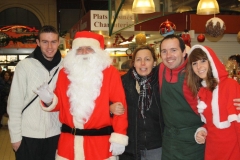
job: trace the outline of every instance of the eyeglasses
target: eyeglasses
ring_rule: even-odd
[[[77,50],[77,54],[83,55],[81,54],[90,54],[96,52],[90,47],[79,47]]]

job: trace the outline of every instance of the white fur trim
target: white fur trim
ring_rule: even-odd
[[[84,129],[84,124],[79,122],[73,117],[73,121],[75,128],[82,129]]]
[[[78,160],[84,160],[85,158],[83,144],[83,140],[84,142],[83,136],[75,136],[74,139],[74,152],[75,156],[74,154],[75,158],[73,159]]]
[[[195,140],[198,144],[202,144],[200,143],[198,143],[196,139],[196,136],[199,131],[205,131],[207,134],[207,132],[206,128],[202,127],[199,127],[196,131],[194,135]]]
[[[113,143],[111,142],[113,142],[127,146],[128,144],[128,136],[114,132],[113,132],[110,137],[109,142]]]
[[[206,81],[204,80],[203,79],[201,83],[203,87],[207,87]]]
[[[206,123],[206,119],[203,114],[204,110],[208,107],[207,106],[203,101],[199,101],[197,106],[198,110],[198,113],[200,113],[201,119],[202,122]]]
[[[84,160],[85,158],[83,144],[83,140],[84,142],[83,136],[75,136],[74,139],[74,148],[75,160]],[[73,116],[73,121],[75,128],[82,129],[84,128],[83,124],[78,122],[78,120],[77,122]]]
[[[104,160],[119,160],[118,156],[112,156],[107,159]]]
[[[57,154],[55,158],[55,160],[70,160],[68,159],[67,159],[63,157],[62,157]]]
[[[52,111],[56,106],[58,102],[58,99],[56,95],[54,94],[53,100],[51,105],[47,107],[41,102],[41,106],[44,111]]]
[[[228,117],[228,121],[233,122],[231,121],[235,121],[240,122],[240,112],[238,115],[234,114],[235,115],[229,115]]]
[[[99,41],[93,38],[76,38],[75,40],[74,38],[72,45],[72,49],[76,49],[82,46],[90,46],[100,48],[100,44]]]

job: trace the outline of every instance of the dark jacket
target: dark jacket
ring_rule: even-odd
[[[140,151],[145,149],[149,150],[158,148],[162,146],[162,136],[164,125],[163,121],[161,108],[160,104],[159,85],[158,80],[155,84],[151,84],[153,89],[152,104],[149,110],[145,113],[147,117],[143,120],[141,116],[140,111],[138,107],[138,101],[139,95],[136,89],[136,81],[132,75],[132,68],[126,74],[122,76],[122,81],[126,96],[127,103],[128,107],[128,126],[127,133],[129,140],[128,147],[127,145],[125,151],[120,157],[119,155],[120,160],[140,160],[141,158]],[[153,71],[156,72],[155,76],[158,76],[158,71],[159,65]]]
[[[9,81],[7,82],[2,79],[0,83],[1,83],[0,86],[1,84],[0,91],[0,115],[2,115],[8,112],[6,111],[7,105],[7,101],[10,90],[11,82]]]

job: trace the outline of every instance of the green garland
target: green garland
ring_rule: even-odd
[[[15,45],[17,42],[20,42],[24,44],[27,43],[36,43],[37,35],[31,34],[33,35],[26,36],[26,35],[18,37],[5,37],[0,39],[0,47],[3,47],[8,45],[11,40]]]

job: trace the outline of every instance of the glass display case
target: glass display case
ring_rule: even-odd
[[[20,61],[26,58],[29,55],[25,54],[24,55],[22,54],[18,54],[8,55],[10,54],[6,55],[8,54],[4,55],[5,54],[1,55],[0,56],[0,66],[1,66],[3,70],[8,70],[15,71],[15,67],[19,61]]]

